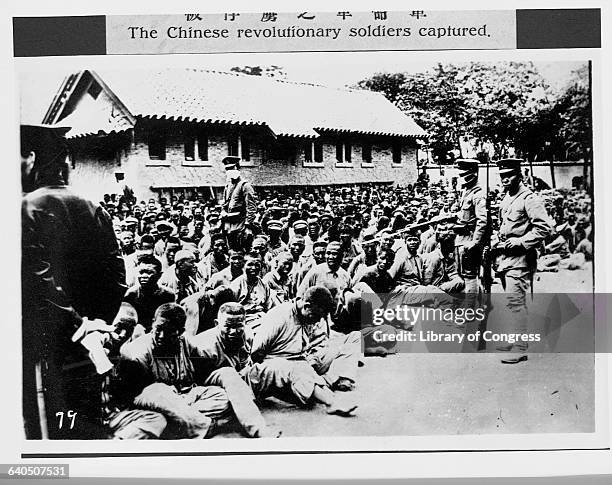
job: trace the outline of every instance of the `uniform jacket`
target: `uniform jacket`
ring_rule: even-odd
[[[63,327],[68,337],[80,326],[82,317],[100,318],[109,323],[114,319],[126,290],[125,277],[125,267],[108,213],[99,206],[75,194],[68,187],[60,185],[40,188],[25,196],[22,203],[22,281],[24,322],[46,321],[52,325]]]
[[[241,179],[235,183],[231,182],[226,185],[224,190],[223,207],[227,214],[226,225],[227,230],[241,229],[244,224],[253,224],[255,219],[257,206],[255,193],[251,184]]]
[[[552,231],[552,223],[541,199],[528,188],[521,184],[517,193],[512,196],[506,194],[500,204],[500,223],[499,236],[502,241],[512,238],[518,238],[522,247],[517,250],[509,251],[501,251],[497,258],[497,271],[502,272],[510,269],[529,268],[530,264],[527,256],[528,250],[535,250]]]
[[[481,242],[485,232],[487,223],[486,202],[486,195],[480,186],[477,185],[465,191],[460,200],[460,206],[457,215],[457,222],[466,227],[466,235],[459,235],[455,243],[461,246],[463,242],[472,241],[477,244]]]

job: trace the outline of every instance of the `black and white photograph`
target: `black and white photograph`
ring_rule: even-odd
[[[111,63],[41,70],[23,67],[18,74],[21,163],[23,433],[27,440],[187,440],[312,438],[562,434],[596,432],[595,351],[571,350],[577,334],[590,335],[585,312],[571,295],[594,293],[594,257],[592,61],[588,60],[499,59],[469,60],[365,52],[361,53],[223,54],[200,58],[190,66],[109,67]],[[564,322],[551,331],[551,317],[533,310],[542,295],[555,295],[555,318]]]

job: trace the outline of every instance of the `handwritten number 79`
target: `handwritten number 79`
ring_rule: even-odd
[[[72,410],[69,410],[65,413],[61,411],[56,413],[55,415],[59,418],[59,422],[58,427],[60,430],[63,426],[64,422],[64,414],[70,420],[70,424],[69,429],[73,429],[77,413]]]

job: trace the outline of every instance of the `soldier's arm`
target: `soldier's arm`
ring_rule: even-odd
[[[480,195],[474,198],[475,218],[476,216],[474,235],[473,233],[472,242],[475,244],[479,244],[482,240],[486,231],[487,221],[486,196]]]
[[[277,338],[280,332],[281,325],[277,322],[272,321],[266,314],[262,319],[261,324],[253,339],[251,350],[251,357],[254,362],[262,362],[272,349]]]
[[[253,224],[257,213],[257,203],[255,193],[253,188],[250,183],[245,183],[243,187],[244,191],[245,198],[246,212],[246,224]]]
[[[549,217],[542,201],[536,194],[530,194],[525,199],[525,210],[530,222],[530,229],[522,236],[519,239],[524,248],[529,249],[536,247],[548,236],[552,233],[553,228]]]

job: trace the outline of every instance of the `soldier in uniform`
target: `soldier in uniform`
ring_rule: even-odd
[[[223,159],[223,163],[226,171],[227,182],[224,190],[223,205],[223,211],[221,215],[224,230],[227,235],[228,244],[230,249],[239,250],[247,250],[250,246],[253,234],[252,228],[254,223],[257,212],[257,204],[254,189],[250,183],[241,178],[239,161],[240,163],[240,157],[230,156]]]
[[[82,340],[88,333],[113,331],[107,324],[112,322],[119,309],[126,289],[124,265],[109,214],[100,206],[74,193],[67,185],[68,165],[65,160],[68,152],[63,129],[44,125],[21,125],[22,184],[25,194],[22,201],[22,325],[23,351],[23,408],[26,439],[79,439],[103,437],[102,416],[102,403],[99,399],[102,379]],[[70,426],[57,418],[67,416],[69,411],[75,418]]]
[[[465,282],[465,293],[473,294],[478,292],[478,278],[481,262],[483,246],[483,240],[487,224],[486,201],[486,195],[478,183],[478,160],[460,159],[457,163],[462,189],[457,216],[457,236],[455,240],[457,267]]]
[[[507,295],[506,303],[511,319],[509,333],[528,333],[526,295],[532,283],[537,261],[536,247],[552,232],[552,223],[547,213],[542,200],[522,182],[521,159],[503,159],[497,162],[505,195],[500,204],[500,217],[499,240],[495,246],[496,257],[496,271],[501,276],[502,284]],[[514,364],[527,360],[527,342],[518,342],[512,345],[497,347],[501,351],[514,351],[512,356],[502,359],[502,363]]]

